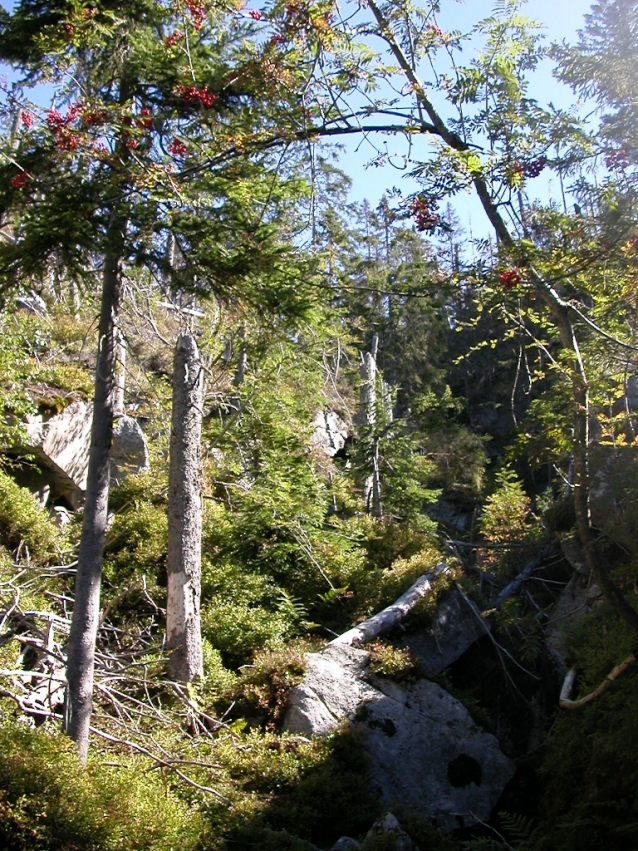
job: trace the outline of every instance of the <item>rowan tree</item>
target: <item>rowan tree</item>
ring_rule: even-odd
[[[290,263],[295,251],[277,226],[292,189],[301,188],[281,152],[248,157],[245,151],[264,135],[294,135],[308,120],[303,97],[309,74],[292,43],[308,30],[322,31],[306,19],[285,23],[286,33],[266,41],[258,32],[261,14],[207,2],[136,2],[128,4],[25,0],[0,19],[0,56],[22,71],[24,87],[15,87],[9,104],[22,126],[19,143],[6,151],[0,177],[5,201],[3,213],[13,221],[13,236],[0,247],[0,274],[3,289],[43,275],[50,263],[59,263],[65,274],[91,287],[101,278],[101,297],[91,450],[68,660],[68,685],[64,725],[86,759],[91,708],[93,658],[98,621],[101,566],[106,527],[116,350],[115,339],[124,279],[144,269],[172,292],[185,291],[253,303],[264,313],[296,313],[308,303],[297,284],[304,265]],[[27,87],[43,83],[54,86],[54,103],[45,110],[26,98]]]

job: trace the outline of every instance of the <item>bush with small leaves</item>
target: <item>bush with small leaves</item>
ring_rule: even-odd
[[[52,735],[44,729],[34,730],[26,724],[11,721],[5,716],[0,727],[0,846],[10,851],[146,851],[187,851],[195,848],[202,835],[203,825],[196,812],[180,801],[155,773],[149,773],[147,762],[120,754],[116,765],[100,764],[99,756],[93,757],[85,769],[79,764],[73,743],[62,735]]]
[[[29,490],[20,486],[6,473],[0,470],[0,543],[10,550],[16,550],[22,545],[27,548],[21,552],[24,556],[28,550],[29,559],[37,563],[44,563],[59,556],[60,550],[66,548],[66,541],[60,531],[41,508]]]

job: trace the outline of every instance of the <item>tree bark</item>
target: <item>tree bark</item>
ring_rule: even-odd
[[[127,353],[126,344],[121,330],[117,328],[116,335],[116,344],[117,348],[116,355],[116,374],[113,407],[115,416],[124,416],[126,412],[125,405],[126,373],[126,361]]]
[[[196,342],[190,335],[180,335],[175,348],[173,383],[173,398],[169,482],[168,535],[167,648],[169,652],[168,675],[176,681],[191,682],[203,674],[200,610],[202,505],[201,482],[201,438],[203,391],[203,370]]]
[[[103,281],[91,440],[86,495],[78,557],[73,614],[67,651],[67,684],[63,725],[66,732],[76,743],[81,761],[86,761],[88,753],[88,742],[92,703],[95,645],[100,614],[100,591],[104,544],[107,525],[110,476],[110,454],[113,430],[113,407],[117,352],[115,334],[121,294],[120,255],[107,253],[104,260]]]
[[[370,351],[362,354],[361,376],[362,380],[360,395],[360,401],[364,424],[368,427],[374,427],[377,423],[377,367],[376,358],[378,346],[378,336],[375,332]],[[382,517],[383,513],[379,464],[379,435],[374,435],[370,461],[371,471],[364,483],[364,496],[368,512],[375,517]]]

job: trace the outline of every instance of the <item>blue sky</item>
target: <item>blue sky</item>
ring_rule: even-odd
[[[405,173],[389,165],[365,167],[379,153],[366,141],[356,137],[345,139],[337,164],[352,180],[351,200],[360,201],[366,198],[375,206],[382,195],[395,185],[407,196],[418,188],[415,182],[405,177]],[[583,27],[584,15],[590,10],[591,0],[528,0],[522,12],[543,24],[543,32],[547,42],[575,39],[579,28]],[[439,24],[444,29],[468,32],[475,23],[493,13],[494,0],[442,0]],[[569,90],[552,78],[551,64],[548,60],[535,72],[529,94],[543,105],[551,101],[558,107],[568,107],[573,101],[573,96]],[[485,236],[488,232],[478,202],[469,194],[457,199],[455,206],[465,228],[475,236]],[[375,142],[390,154],[407,152],[401,137],[376,136]],[[559,188],[538,180],[534,188],[539,190],[546,196],[558,197]],[[416,142],[425,157],[428,142],[421,138]],[[0,5],[9,10],[14,6],[13,0],[0,0]],[[464,54],[464,62],[470,62],[472,47],[467,47]],[[261,4],[260,0],[251,0],[250,5],[258,8]]]
[[[417,184],[392,166],[366,168],[366,164],[376,155],[374,149],[364,141],[352,138],[343,144],[345,149],[340,156],[338,166],[349,175],[353,182],[350,199],[357,202],[366,198],[375,206],[384,192],[396,185],[405,195],[417,190]],[[543,34],[547,43],[564,40],[573,41],[584,24],[584,16],[591,8],[591,0],[528,0],[522,12],[543,24]],[[439,22],[443,29],[468,32],[474,24],[493,13],[494,0],[468,0],[464,3],[453,0],[442,0]],[[529,94],[544,106],[550,101],[557,107],[567,108],[575,101],[572,92],[553,78],[551,62],[547,61],[534,73]],[[474,197],[468,195],[459,197],[455,205],[465,227],[476,236],[485,236],[488,231],[480,206]],[[384,137],[376,141],[386,145],[389,153],[404,151],[401,140]],[[545,184],[542,193],[556,198],[560,187]],[[469,62],[472,56],[466,50],[465,61]],[[424,149],[428,142],[422,141]]]

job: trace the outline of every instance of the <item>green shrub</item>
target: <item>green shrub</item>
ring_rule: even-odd
[[[231,811],[212,801],[206,808],[214,838],[205,847],[206,851],[229,849],[236,851],[252,851],[263,848],[301,850],[303,841],[310,841],[322,847],[330,847],[341,835],[358,836],[366,831],[380,812],[378,794],[370,785],[368,773],[369,763],[361,738],[347,730],[308,742],[297,736],[250,733],[239,741],[227,739],[219,743],[214,754],[233,783],[222,790],[234,800]],[[281,845],[273,844],[276,836],[281,840]]]
[[[114,517],[107,534],[104,552],[103,585],[104,601],[109,604],[110,617],[137,618],[144,613],[152,614],[154,610],[143,590],[143,581],[150,598],[159,606],[165,605],[167,577],[167,567],[166,563],[168,530],[166,510],[146,500],[136,500]]]
[[[0,845],[8,851],[187,851],[196,847],[202,828],[200,819],[173,795],[156,774],[147,771],[148,765],[120,756],[117,767],[101,765],[94,758],[85,769],[79,765],[72,742],[61,735],[52,735],[42,729],[34,730],[24,724],[12,722],[5,718],[0,729]]]
[[[294,634],[297,630],[295,614],[282,600],[282,592],[270,577],[249,572],[239,563],[227,560],[213,563],[205,557],[202,563],[202,632],[212,646],[219,650],[226,666],[237,667],[251,662],[256,652],[263,648],[281,647],[285,638]]]
[[[283,649],[274,651],[264,650],[256,655],[253,664],[242,668],[238,677],[229,690],[222,695],[222,704],[235,703],[235,714],[246,716],[259,716],[269,729],[275,729],[281,720],[289,693],[292,687],[302,681],[307,665],[304,654],[311,647],[306,643],[298,642]]]
[[[366,644],[366,649],[370,654],[370,671],[374,674],[388,677],[400,682],[415,680],[419,674],[419,664],[417,659],[413,657],[408,648],[400,648],[386,642],[378,640]]]
[[[44,563],[59,556],[60,549],[66,548],[66,541],[58,528],[48,517],[28,489],[21,487],[8,475],[0,469],[0,543],[9,549],[14,551],[22,542],[27,547],[31,560],[37,563]]]

